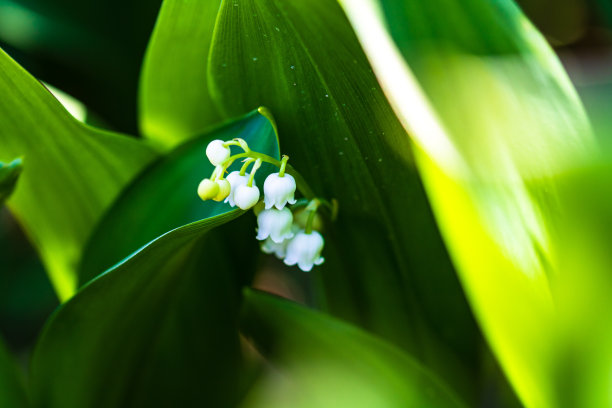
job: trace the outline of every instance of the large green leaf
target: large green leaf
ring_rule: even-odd
[[[143,134],[166,145],[172,145],[195,136],[212,123],[219,121],[221,117],[211,103],[206,84],[206,71],[209,49],[212,38],[213,28],[221,0],[209,0],[205,1],[164,1],[147,52],[142,73],[140,87],[140,124]]]
[[[275,131],[272,118],[263,107],[236,120],[221,126],[183,145],[154,163],[128,187],[105,215],[93,234],[84,252],[80,267],[80,283],[85,283],[89,280],[157,237],[171,230],[192,222],[230,212],[232,208],[227,203],[210,201],[204,202],[197,196],[197,188],[200,181],[211,174],[213,169],[205,154],[206,147],[210,141],[215,139],[228,140],[239,137],[246,141],[251,149],[280,159],[278,140]],[[274,168],[266,164],[258,172],[256,180],[262,185],[266,175]],[[235,165],[229,170],[238,169],[242,162]]]
[[[272,363],[271,374],[247,398],[244,406],[249,407],[420,407],[459,407],[464,406],[441,381],[426,370],[415,360],[397,348],[355,327],[320,313],[305,308],[297,304],[268,295],[246,290],[241,326],[245,333]]]
[[[151,87],[142,94],[151,99],[178,99],[197,90],[201,111],[219,110],[223,117],[232,117],[261,105],[268,106],[276,118],[283,150],[320,196],[339,199],[341,211],[337,221],[326,233],[325,264],[314,272],[315,296],[320,307],[378,333],[413,352],[459,382],[469,383],[476,374],[455,374],[456,365],[474,365],[478,334],[438,233],[411,157],[409,140],[382,93],[353,32],[338,5],[330,0],[304,2],[235,0],[223,2],[215,25],[209,57],[207,83],[176,81],[177,86]],[[149,56],[173,52],[168,47],[188,37],[183,31],[172,28],[184,20],[191,29],[191,49],[199,47],[201,55],[209,46],[208,37],[202,42],[202,32],[209,24],[208,18],[202,18],[197,26],[193,22],[199,3],[167,0],[164,7],[174,13],[162,13],[157,25],[156,36],[149,49]],[[172,78],[189,77],[196,81],[191,65],[176,62],[172,64]],[[173,121],[193,126],[185,115],[174,113]],[[153,75],[154,65],[148,65],[148,75]],[[469,393],[469,387],[456,386]]]
[[[554,352],[557,336],[555,306],[550,285],[556,266],[552,253],[555,243],[550,236],[558,214],[555,176],[573,163],[583,161],[593,147],[592,134],[583,109],[570,82],[552,51],[512,1],[468,0],[459,5],[447,1],[341,0],[343,5],[366,51],[380,82],[414,141],[420,168],[440,225],[474,309],[493,348],[525,404],[534,407],[560,406],[552,387],[555,370]]]
[[[438,233],[421,185],[413,165],[408,137],[392,112],[342,11],[335,2],[324,0],[304,2],[240,0],[223,3],[217,23],[209,63],[209,85],[216,103],[226,115],[235,114],[259,103],[265,104],[274,112],[284,150],[320,195],[339,199],[341,209],[339,219],[328,234],[327,264],[315,271],[315,277],[320,283],[317,293],[323,298],[322,306],[339,316],[357,323],[395,342],[457,382],[476,374],[462,375],[455,372],[455,359],[442,343],[446,343],[467,364],[474,364],[475,329]],[[468,394],[467,386],[454,384]]]
[[[47,324],[35,349],[31,369],[31,387],[35,406],[71,408],[91,406],[102,407],[200,406],[233,406],[240,398],[244,372],[237,329],[237,304],[241,287],[242,259],[253,257],[252,247],[233,249],[232,242],[215,233],[206,234],[213,228],[234,219],[244,212],[235,210],[226,214],[189,224],[161,236],[115,267],[91,281],[57,311]]]
[[[585,406],[602,407],[610,405],[610,368],[612,364],[612,329],[607,312],[612,308],[610,293],[612,286],[612,257],[609,249],[612,242],[612,212],[609,204],[612,197],[612,157],[609,153],[569,171],[560,178],[559,189],[565,217],[558,222],[555,229],[555,237],[559,243],[555,252],[558,267],[555,282],[554,292],[558,310],[560,328],[558,338],[556,369],[554,379],[555,389],[565,406]]]
[[[46,89],[0,50],[0,91],[3,96],[0,101],[0,161],[22,156],[27,164],[20,178],[19,188],[8,202],[10,208],[18,218],[40,254],[59,297],[65,299],[72,295],[76,287],[76,265],[83,246],[98,219],[124,185],[156,155],[151,148],[130,138],[93,129],[75,120]]]
[[[17,182],[19,176],[22,170],[22,159],[16,159],[8,163],[4,163],[0,162],[0,206],[4,201],[13,191]]]
[[[279,158],[279,148],[272,117],[263,107],[186,143],[154,163],[136,178],[105,215],[88,244],[81,266],[83,288],[55,314],[47,326],[36,349],[32,371],[35,401],[49,407],[187,405],[230,406],[239,400],[247,378],[241,358],[236,323],[240,288],[251,280],[257,247],[251,217],[245,217],[242,223],[234,222],[207,235],[210,229],[245,213],[224,203],[204,202],[197,196],[197,186],[202,178],[209,177],[213,168],[204,154],[209,140],[243,138],[255,150]],[[257,177],[265,177],[271,168],[262,167]],[[115,264],[110,270],[100,273]]]
[[[12,357],[4,345],[2,341],[0,341],[0,406],[5,407],[24,408],[29,406],[23,379],[22,374],[18,369]]]

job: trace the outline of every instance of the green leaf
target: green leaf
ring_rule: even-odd
[[[148,55],[172,54],[177,43],[182,43],[199,55],[209,55],[206,83],[193,74],[193,69],[200,66],[202,59],[195,64],[173,63],[172,73],[157,76],[163,87],[155,88],[143,81],[149,100],[177,100],[198,91],[198,112],[218,111],[224,117],[233,117],[261,105],[267,106],[275,115],[284,152],[291,157],[290,161],[306,178],[319,196],[339,199],[341,216],[326,231],[325,264],[312,273],[318,306],[383,336],[437,367],[468,393],[476,373],[465,374],[459,366],[464,365],[472,370],[478,357],[478,333],[439,235],[413,162],[408,138],[389,106],[345,17],[334,0],[319,0],[307,2],[261,1],[244,0],[223,2],[212,35],[212,46],[204,32],[210,26],[208,17],[193,22],[197,2],[166,0],[164,7],[174,13],[162,12],[156,31],[157,38],[166,38],[164,42],[153,40]],[[179,112],[173,112],[172,121],[188,127],[195,123]],[[180,29],[183,23],[192,30],[187,34]],[[180,78],[170,86],[170,78]]]
[[[95,224],[118,193],[130,179],[157,155],[150,147],[131,138],[94,129],[76,121],[46,89],[0,50],[0,92],[3,96],[0,101],[0,161],[22,155],[27,164],[20,178],[19,188],[9,202],[9,207],[19,220],[39,252],[60,299],[66,299],[73,294],[77,283],[76,265],[82,249]]]
[[[612,307],[610,292],[612,285],[612,257],[609,249],[612,242],[612,211],[609,204],[612,197],[612,183],[610,177],[612,170],[612,156],[608,153],[563,174],[559,180],[559,194],[563,207],[563,216],[555,225],[555,238],[558,243],[555,249],[556,270],[555,291],[559,327],[555,352],[556,368],[553,379],[558,399],[569,406],[605,406],[609,404],[609,368],[612,361],[612,328],[608,323],[606,311]]]
[[[338,316],[365,327],[403,347],[454,382],[457,389],[470,393],[470,381],[476,374],[465,374],[458,365],[473,366],[476,358],[477,332],[439,235],[414,166],[409,139],[387,102],[342,11],[334,1],[321,0],[302,2],[240,0],[223,2],[217,22],[209,62],[209,86],[216,104],[225,115],[233,115],[262,103],[274,112],[284,152],[320,196],[337,198],[340,204],[339,219],[326,233],[326,264],[314,271],[320,306]]]
[[[212,406],[231,406],[239,400],[250,375],[242,360],[236,323],[240,287],[250,282],[257,247],[253,232],[252,218],[246,217],[240,222],[235,221],[207,235],[209,230],[244,213],[223,203],[204,202],[197,196],[197,187],[202,178],[209,177],[213,169],[205,154],[207,143],[218,138],[225,140],[240,137],[247,141],[252,149],[279,158],[279,148],[272,118],[264,107],[219,127],[185,144],[153,163],[128,186],[106,214],[89,241],[81,266],[83,288],[58,311],[48,324],[36,348],[32,371],[35,402],[45,402],[49,407],[118,406],[166,406],[180,404],[206,403]],[[262,167],[258,173],[260,184],[271,169]],[[101,271],[114,264],[112,268],[100,275]]]
[[[444,384],[415,360],[397,348],[351,325],[279,298],[247,290],[245,296],[241,328],[271,362],[273,375],[250,394],[243,406],[250,407],[290,406],[297,407],[460,407],[464,406]]]
[[[29,406],[22,376],[17,367],[12,357],[4,345],[2,341],[0,341],[0,406],[5,407],[24,408]]]
[[[153,164],[149,168],[136,178],[132,185],[125,189],[97,227],[85,249],[80,267],[80,281],[82,285],[92,278],[164,233],[189,223],[227,213],[232,210],[228,203],[210,201],[204,202],[197,196],[197,187],[202,179],[210,176],[214,168],[207,159],[205,153],[208,143],[214,139],[229,140],[240,137],[245,140],[251,149],[280,159],[279,146],[272,118],[265,108],[261,108],[219,127],[190,142],[185,143]],[[261,187],[266,176],[274,168],[266,163],[257,174],[256,180]],[[236,163],[230,170],[239,169],[242,163]]]
[[[231,241],[208,231],[236,218],[243,211],[235,210],[228,213],[186,225],[161,236],[115,267],[90,282],[56,312],[45,327],[34,352],[31,369],[31,387],[35,406],[70,408],[91,406],[110,407],[190,406],[204,404],[212,406],[232,406],[241,398],[244,370],[237,328],[237,307],[242,279],[238,274],[243,272],[242,258],[252,258],[252,250],[241,248],[240,256],[236,256]],[[223,227],[233,228],[233,223]]]
[[[42,83],[45,87],[62,105],[76,120],[86,123],[90,124],[91,123],[88,119],[89,114],[88,114],[86,106],[80,101],[68,94],[46,83]]]
[[[460,5],[445,1],[341,0],[342,5],[353,25],[383,87],[413,139],[420,169],[444,236],[481,325],[508,376],[525,404],[532,407],[553,407],[561,404],[551,387],[555,371],[556,315],[550,281],[556,272],[552,253],[556,243],[552,235],[558,214],[557,175],[573,164],[588,157],[593,148],[593,138],[582,105],[554,53],[512,1],[468,0]]]
[[[173,145],[193,137],[212,124],[220,121],[221,117],[211,103],[206,84],[206,70],[209,48],[212,38],[214,24],[221,1],[217,0],[208,1],[164,1],[147,50],[140,83],[140,126],[144,135],[169,146]],[[240,113],[256,108],[255,106]]]
[[[15,187],[20,174],[22,170],[22,159],[16,159],[7,164],[0,162],[0,204],[2,204],[10,195],[13,191]]]

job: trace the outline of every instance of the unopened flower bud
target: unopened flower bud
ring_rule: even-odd
[[[215,182],[214,182],[209,179],[205,178],[201,182],[198,187],[198,194],[202,200],[206,201],[213,198],[218,194],[219,190],[219,185]]]
[[[225,146],[223,140],[212,140],[208,145],[206,149],[206,154],[209,160],[214,166],[218,166],[230,157],[231,151],[229,147]]]
[[[233,198],[237,206],[243,210],[247,210],[254,206],[258,202],[260,195],[259,189],[255,186],[248,186],[247,184],[238,186],[234,194]]]
[[[217,194],[213,199],[213,200],[218,202],[222,201],[227,198],[230,193],[231,189],[231,185],[230,184],[226,179],[221,179],[223,180],[217,180],[216,182],[217,186],[218,184],[219,190]]]

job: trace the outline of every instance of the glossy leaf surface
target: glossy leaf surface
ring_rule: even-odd
[[[209,0],[205,1],[164,1],[148,49],[144,64],[140,86],[140,126],[144,135],[165,145],[171,146],[193,137],[212,124],[220,121],[221,117],[211,103],[207,88],[206,71],[209,50],[220,0]]]
[[[155,152],[145,144],[124,136],[96,130],[75,120],[45,88],[20,67],[4,52],[0,50],[0,91],[3,96],[0,102],[0,160],[6,160],[21,156],[27,164],[20,178],[19,188],[9,202],[9,207],[20,221],[39,252],[60,299],[66,299],[73,294],[77,284],[76,265],[86,240],[99,218],[119,192],[131,178],[156,156]]]
[[[335,2],[323,0],[301,2],[244,0],[223,3],[217,23],[209,64],[209,85],[215,102],[226,115],[235,114],[259,103],[269,107],[277,120],[283,150],[321,196],[338,198],[341,214],[328,235],[327,263],[314,271],[322,306],[338,316],[361,325],[404,347],[416,356],[460,383],[465,376],[455,371],[457,355],[466,366],[473,364],[476,331],[436,228],[414,166],[408,137],[391,110],[343,13]],[[460,332],[472,341],[463,342],[454,333]],[[456,387],[465,391],[469,389],[462,384]]]
[[[74,408],[88,406],[106,407],[192,406],[204,401],[212,406],[233,406],[240,397],[244,373],[236,324],[237,305],[242,278],[236,272],[242,270],[242,258],[229,255],[226,250],[231,244],[211,229],[236,218],[242,211],[235,210],[226,214],[189,224],[161,236],[121,263],[89,283],[59,309],[48,323],[37,345],[32,361],[31,386],[35,406]],[[253,256],[243,247],[243,256]]]
[[[550,284],[556,265],[552,255],[555,242],[550,235],[559,212],[555,177],[574,163],[586,159],[593,147],[592,134],[583,109],[572,86],[553,52],[512,1],[471,0],[455,6],[446,1],[342,0],[343,5],[370,59],[378,78],[415,143],[420,168],[440,225],[474,309],[493,348],[525,404],[534,407],[559,406],[553,387],[556,328],[555,303]],[[436,12],[441,8],[445,9],[444,15]]]
[[[437,379],[416,361],[398,349],[355,327],[321,313],[313,311],[294,303],[262,293],[246,291],[242,318],[242,326],[245,333],[272,363],[269,377],[262,381],[246,399],[245,407],[280,407],[284,406],[307,407],[445,407],[464,407],[457,398]]]
[[[265,108],[261,108],[205,134],[192,141],[186,143],[157,161],[138,177],[122,194],[98,225],[87,246],[80,267],[81,285],[164,233],[189,223],[227,213],[233,210],[228,203],[211,201],[204,202],[197,196],[197,188],[201,180],[210,176],[214,168],[205,155],[206,148],[209,142],[216,139],[230,140],[238,137],[244,139],[252,150],[280,159],[278,140],[271,119]],[[274,168],[266,164],[259,170],[256,180],[261,188],[266,175]],[[228,171],[239,170],[242,163],[235,163]],[[233,153],[238,153],[239,149],[234,147]]]
[[[199,88],[203,110],[218,110],[223,117],[232,117],[261,105],[267,106],[276,118],[283,152],[291,157],[290,161],[305,177],[319,196],[339,199],[341,216],[326,232],[325,264],[313,272],[318,306],[375,332],[411,351],[461,384],[471,377],[461,374],[461,365],[474,366],[478,335],[437,230],[412,160],[408,138],[389,106],[346,19],[336,2],[329,0],[304,2],[235,0],[222,3],[214,29],[208,63],[207,82],[173,88],[166,85],[159,98],[178,98]],[[196,6],[191,3],[168,0],[165,7],[183,11],[164,23],[163,12],[155,33],[160,39],[163,27],[168,29],[182,20],[191,21]],[[172,77],[189,76],[191,68],[175,61]],[[163,43],[153,41],[148,54],[164,54]],[[208,41],[194,41],[191,47],[209,48]],[[184,36],[172,36],[172,30],[163,35],[177,41]],[[183,121],[185,117],[177,114],[174,120]],[[199,31],[191,31],[195,40]]]
[[[22,159],[16,159],[8,163],[4,163],[0,162],[0,204],[3,204],[4,200],[12,193],[16,185],[19,176],[22,170]]]

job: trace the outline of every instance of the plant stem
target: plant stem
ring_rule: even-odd
[[[253,151],[242,153],[240,153],[230,157],[224,163],[220,164],[225,168],[229,167],[235,160],[248,157],[249,158],[257,159],[275,166],[281,168],[282,162],[270,156]],[[313,191],[302,176],[290,164],[286,163],[286,168],[295,179],[297,188],[302,194],[302,195],[308,199],[314,199],[315,195]]]

